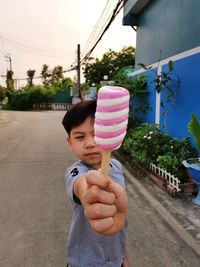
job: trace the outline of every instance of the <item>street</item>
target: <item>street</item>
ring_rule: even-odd
[[[71,212],[65,192],[64,175],[65,168],[69,166],[74,162],[75,158],[67,147],[65,140],[65,132],[61,122],[65,112],[7,112],[11,122],[0,123],[0,267],[65,267],[65,244],[69,229]],[[129,202],[127,244],[128,253],[131,267],[200,267],[200,259],[186,243],[170,228],[162,217],[157,213],[140,193],[132,186],[131,182],[127,180],[127,187]]]

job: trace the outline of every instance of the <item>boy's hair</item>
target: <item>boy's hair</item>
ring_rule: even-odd
[[[73,128],[78,126],[84,122],[88,117],[94,118],[95,117],[96,107],[96,101],[92,100],[90,101],[82,101],[72,106],[72,108],[68,111],[67,112],[64,117],[62,123],[69,136],[72,129]]]

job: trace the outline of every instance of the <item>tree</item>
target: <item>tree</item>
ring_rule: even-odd
[[[101,60],[92,58],[89,58],[85,63],[83,68],[84,72],[83,73],[87,83],[95,83],[99,84],[103,79],[103,78],[106,74],[110,80],[114,79],[115,76],[121,68],[128,66],[132,66],[133,67],[135,63],[135,48],[130,46],[126,47],[125,47],[119,52],[114,51],[110,49],[109,50],[109,51],[104,54]]]
[[[14,72],[12,70],[8,70],[6,76],[6,81],[7,89],[10,91],[14,91],[14,83],[13,76]]]
[[[6,95],[6,88],[5,88],[0,85],[0,104],[1,104],[3,100]]]
[[[56,66],[55,66],[52,71],[51,76],[51,81],[50,81],[51,83],[58,82],[63,79],[63,70],[62,66],[58,66],[60,65]]]
[[[27,72],[28,79],[28,83],[31,88],[33,84],[33,79],[35,74],[35,70],[33,70],[29,69]]]
[[[41,73],[42,77],[44,86],[46,87],[55,83],[59,82],[64,78],[63,75],[63,70],[62,66],[59,65],[54,67],[53,70],[49,70],[49,66],[45,64],[44,63],[43,68]]]
[[[75,82],[70,78],[68,77],[64,78],[57,84],[57,86],[58,90],[62,91],[66,91],[70,90],[71,87],[74,86]]]
[[[50,84],[49,85],[47,89],[50,91],[55,93],[59,91],[66,92],[66,91],[70,91],[70,88],[74,86],[75,82],[70,78],[66,78],[68,77],[61,79],[60,80]]]
[[[46,88],[49,84],[49,81],[51,74],[48,68],[49,68],[49,66],[45,64],[44,64],[41,72],[43,83]]]

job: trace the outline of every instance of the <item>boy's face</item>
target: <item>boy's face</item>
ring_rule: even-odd
[[[79,159],[92,166],[93,168],[98,169],[100,168],[102,155],[102,151],[100,148],[96,147],[94,139],[94,123],[93,118],[89,117],[80,125],[71,129],[70,135],[67,139],[68,143],[73,151]]]

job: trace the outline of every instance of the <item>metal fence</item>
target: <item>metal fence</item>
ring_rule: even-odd
[[[63,110],[69,110],[71,108],[72,104],[70,103],[36,103],[38,104],[34,104],[33,107],[34,110],[56,110],[54,111]]]

